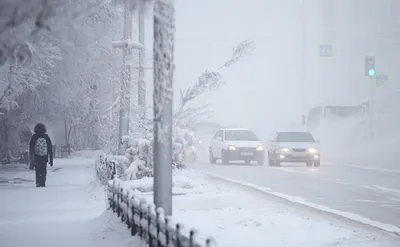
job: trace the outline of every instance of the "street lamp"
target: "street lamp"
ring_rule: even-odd
[[[114,48],[131,49],[136,49],[140,50],[144,49],[144,45],[138,42],[135,42],[129,39],[127,40],[117,41],[113,41],[112,43],[112,47]]]

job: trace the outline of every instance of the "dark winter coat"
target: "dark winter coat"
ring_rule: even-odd
[[[51,164],[52,162],[53,164],[53,156],[52,143],[50,138],[46,133],[46,128],[44,124],[40,123],[36,125],[34,129],[34,133],[30,141],[29,150],[31,161],[33,161],[39,163],[47,163],[49,160]],[[35,144],[38,139],[38,138],[42,137],[46,140],[47,144],[48,154],[47,156],[39,156],[35,155]]]

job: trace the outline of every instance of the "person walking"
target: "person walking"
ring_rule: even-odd
[[[29,150],[30,155],[30,159],[33,163],[35,167],[36,181],[36,187],[46,187],[47,166],[47,162],[49,162],[50,166],[53,166],[53,160],[52,143],[50,137],[46,133],[46,128],[44,124],[38,123],[34,128],[34,133],[30,141]]]

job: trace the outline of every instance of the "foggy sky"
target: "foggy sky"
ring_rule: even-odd
[[[224,125],[234,125],[252,128],[262,136],[270,132],[264,129],[273,129],[280,125],[283,129],[283,122],[299,124],[302,112],[307,110],[313,105],[323,103],[356,104],[369,96],[368,78],[364,75],[364,57],[366,53],[375,51],[381,55],[377,63],[385,73],[391,73],[391,78],[395,78],[395,67],[386,53],[371,41],[375,33],[368,33],[368,27],[364,23],[366,15],[374,13],[379,20],[378,12],[387,10],[385,6],[375,11],[378,2],[360,8],[359,0],[354,0],[350,5],[348,1],[337,1],[334,5],[315,0],[283,0],[279,1],[251,0],[246,1],[232,0],[178,0],[176,6],[175,86],[176,106],[180,88],[192,85],[200,74],[206,69],[219,67],[230,55],[233,47],[242,41],[248,39],[255,41],[256,47],[252,54],[246,57],[245,61],[223,70],[223,77],[226,82],[226,86],[197,100],[194,104],[205,102],[212,103],[214,110],[212,120]],[[334,58],[320,58],[319,53],[319,44],[333,44]],[[302,59],[301,2],[304,6],[304,47]],[[304,71],[304,103],[301,92],[301,71]],[[147,97],[152,97],[150,88]],[[372,26],[371,30],[382,30]],[[305,65],[301,66],[303,60]]]

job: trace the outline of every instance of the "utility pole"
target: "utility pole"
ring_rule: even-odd
[[[166,0],[155,0],[154,9],[154,37],[153,50],[154,62],[153,60],[154,88],[153,96],[154,104],[154,202],[157,208],[163,208],[166,215],[172,215],[172,113],[173,91],[174,63],[174,48],[175,30],[174,5],[172,1]]]
[[[133,11],[133,1],[129,0],[123,0],[124,8],[123,33],[123,40],[121,41],[113,42],[113,48],[122,48],[122,65],[121,84],[120,101],[119,124],[118,154],[122,154],[123,150],[122,143],[122,137],[129,134],[130,103],[131,76],[131,66],[127,63],[127,59],[132,53],[132,49],[129,45],[129,42],[132,37]],[[123,2],[121,1],[116,3],[119,4]]]
[[[144,71],[145,49],[143,48],[139,52],[139,65],[138,88],[138,104],[140,112],[140,119],[145,120],[146,116],[146,87]],[[139,6],[138,11],[138,21],[139,43],[143,45],[144,48],[145,41],[145,21],[144,19],[145,5],[144,1],[140,0],[142,1],[138,1]]]
[[[305,100],[306,98],[305,93],[305,89],[306,85],[305,80],[305,68],[306,70],[305,61],[305,22],[304,17],[305,17],[304,13],[305,9],[304,7],[305,3],[305,0],[300,0],[300,19],[301,17],[300,24],[301,25],[300,32],[300,63],[301,63],[300,67],[301,79],[300,77],[301,83],[301,107],[302,117],[301,115],[302,121],[302,125],[305,126],[306,124],[306,119]]]

